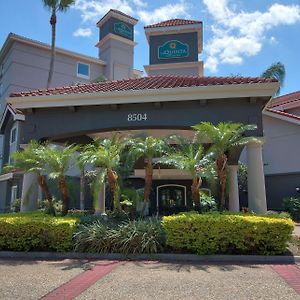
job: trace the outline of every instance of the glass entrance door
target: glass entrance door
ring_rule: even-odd
[[[165,185],[157,187],[157,205],[158,211],[160,215],[166,215],[178,212],[182,210],[186,207],[186,188],[185,186],[177,185]]]

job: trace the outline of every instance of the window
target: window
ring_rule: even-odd
[[[11,131],[11,139],[10,143],[12,144],[16,142],[17,136],[17,128],[15,127],[13,127]]]
[[[77,63],[77,76],[80,77],[86,78],[90,78],[90,66],[89,64],[81,63]]]

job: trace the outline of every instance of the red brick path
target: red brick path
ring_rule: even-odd
[[[272,269],[284,279],[290,287],[292,287],[300,296],[300,269],[296,266],[298,265],[274,265],[273,264]]]
[[[80,274],[51,292],[40,299],[44,300],[68,300],[73,299],[110,272],[120,264],[120,262],[114,261],[99,261],[97,262],[93,262],[93,268]]]

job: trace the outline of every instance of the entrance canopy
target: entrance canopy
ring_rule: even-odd
[[[216,124],[220,122],[238,122],[246,124],[257,124],[257,131],[251,131],[251,135],[263,136],[262,121],[262,109],[278,88],[278,82],[273,79],[257,78],[169,76],[152,76],[143,78],[115,81],[111,81],[27,92],[15,93],[10,96],[8,101],[15,111],[25,117],[17,119],[7,111],[2,120],[1,132],[8,136],[17,121],[18,127],[18,144],[25,144],[32,139],[74,143],[88,143],[98,136],[104,136],[109,132],[127,131],[136,133],[151,132],[160,136],[165,136],[170,130],[175,133],[179,131],[191,136],[190,127],[203,121],[208,121]],[[9,138],[6,138],[5,145],[4,163],[8,161],[9,145]]]

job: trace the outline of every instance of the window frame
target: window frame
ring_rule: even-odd
[[[19,126],[15,125],[11,128],[10,137],[10,145],[14,145],[17,141],[18,127]],[[15,140],[12,142],[13,131],[15,130]]]
[[[83,62],[77,61],[76,67],[76,71],[77,77],[86,79],[90,79],[90,74],[91,70],[90,69],[90,65],[89,63],[85,63]],[[78,73],[78,68],[80,63],[81,64],[87,66],[88,66],[88,75],[86,75]]]

